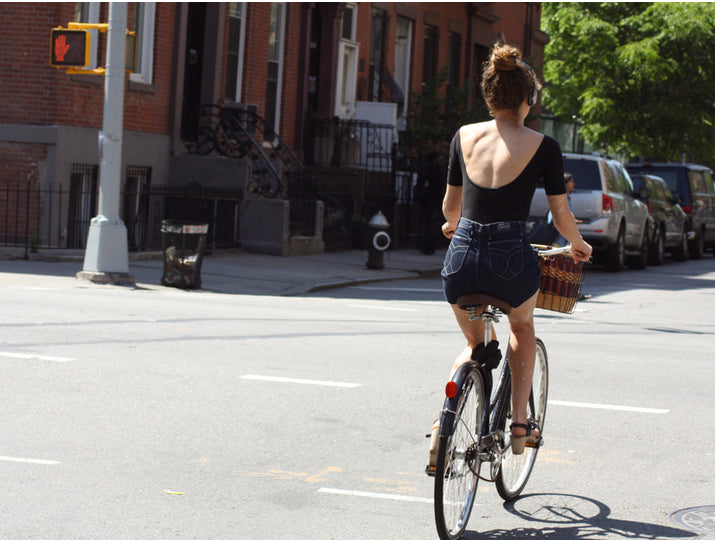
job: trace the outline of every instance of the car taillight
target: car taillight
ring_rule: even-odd
[[[692,211],[692,207],[690,206],[682,206],[683,211],[687,214],[690,215]]]
[[[608,195],[604,194],[603,197],[603,211],[606,212],[613,212],[614,208],[613,201]]]

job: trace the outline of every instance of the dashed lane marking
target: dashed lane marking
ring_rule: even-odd
[[[433,504],[433,499],[418,497],[392,494],[371,492],[348,490],[329,488],[320,488],[317,493],[320,493],[358,497],[383,499],[400,501],[405,502],[415,502]]]
[[[42,459],[27,458],[6,456],[0,456],[0,461],[12,462],[21,463],[35,464],[44,465],[56,465],[61,463],[58,461]]]
[[[324,386],[348,388],[355,388],[362,385],[358,383],[354,383],[331,381],[312,380],[295,378],[268,376],[251,374],[241,376],[242,379],[254,380],[268,382],[288,383],[299,384]]]
[[[548,400],[548,404],[552,405],[585,408],[599,409],[603,409],[617,411],[631,412],[651,414],[666,414],[670,412],[670,409],[663,409],[639,407],[589,403],[554,400]]]
[[[57,362],[70,362],[76,359],[70,358],[53,356],[37,355],[39,354],[22,353],[0,352],[0,357],[4,357],[8,358],[28,360],[37,360]]]
[[[376,310],[393,311],[414,312],[418,311],[417,309],[409,308],[391,307],[372,304],[349,304],[348,307],[354,308]]]

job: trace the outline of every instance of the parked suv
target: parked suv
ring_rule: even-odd
[[[665,250],[671,251],[674,260],[681,261],[688,259],[687,224],[687,215],[679,204],[679,198],[671,193],[663,179],[657,176],[645,174],[630,174],[636,192],[640,194],[641,200],[647,205],[649,212],[649,228],[651,232],[649,252],[649,264],[656,265],[663,265]]]
[[[713,184],[713,172],[710,168],[700,165],[692,164],[662,163],[644,163],[640,164],[628,164],[627,169],[632,172],[638,172],[656,175],[664,179],[670,190],[680,198],[680,204],[688,215],[688,236],[690,257],[695,259],[702,258],[706,248],[715,248],[715,192]]]
[[[647,206],[636,198],[630,176],[620,162],[597,155],[588,155],[567,153],[563,155],[565,172],[571,173],[575,180],[575,188],[570,197],[574,214],[577,220],[581,220],[578,227],[583,238],[593,246],[596,256],[601,257],[606,267],[612,270],[620,271],[625,268],[627,255],[629,265],[638,268],[646,268],[648,261],[648,250],[649,246],[648,213]],[[531,219],[543,220],[548,211],[548,205],[543,188],[538,188],[535,194],[530,213]]]

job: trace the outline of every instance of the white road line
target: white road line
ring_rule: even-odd
[[[35,354],[20,353],[0,352],[0,357],[4,357],[17,359],[34,360],[39,360],[57,362],[70,362],[76,359],[70,358],[51,356],[47,356]]]
[[[377,305],[357,304],[349,304],[348,307],[365,309],[378,310],[395,311],[416,312],[418,309],[408,308],[404,308],[381,306]]]
[[[439,293],[443,293],[442,289],[413,288],[403,287],[385,287],[363,286],[356,286],[353,288],[364,290],[370,290],[393,291],[420,292]]]
[[[272,382],[289,383],[336,387],[351,388],[355,388],[362,385],[358,383],[353,383],[329,381],[324,381],[303,379],[283,377],[267,376],[251,374],[241,376],[242,379],[256,380],[261,381]]]
[[[548,400],[548,404],[551,405],[586,408],[611,410],[618,411],[632,412],[652,414],[666,414],[671,411],[668,409],[662,409],[638,407],[588,403],[553,400]]]
[[[361,491],[347,490],[328,488],[321,488],[317,491],[321,493],[370,498],[394,500],[406,502],[416,502],[433,504],[433,499],[429,498],[415,497],[383,493],[367,492]]]
[[[14,462],[21,463],[37,464],[44,465],[56,465],[61,463],[59,461],[39,459],[27,458],[16,457],[6,456],[0,456],[0,461]]]

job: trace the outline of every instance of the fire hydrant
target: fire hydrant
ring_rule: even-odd
[[[366,266],[372,269],[380,269],[384,268],[384,252],[390,246],[391,238],[387,231],[390,225],[386,218],[379,210],[371,219],[368,223],[368,259]]]

